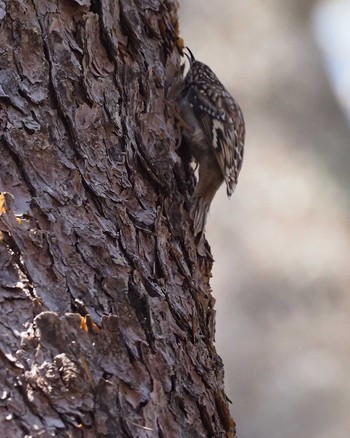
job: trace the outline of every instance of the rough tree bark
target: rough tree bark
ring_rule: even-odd
[[[177,149],[180,139],[174,95],[182,79],[179,54],[176,48],[177,28],[177,2],[173,0],[2,0],[0,4],[0,92],[1,114],[0,185],[0,320],[1,328],[0,351],[0,425],[2,437],[44,436],[175,437],[234,436],[234,428],[223,387],[223,367],[214,347],[214,312],[209,283],[211,260],[208,248],[194,243],[188,209],[193,177],[186,159],[181,159]]]

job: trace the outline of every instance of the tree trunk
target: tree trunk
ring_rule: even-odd
[[[1,406],[1,437],[45,436],[78,437],[211,437],[234,436],[234,425],[223,388],[223,365],[214,348],[214,300],[210,293],[211,257],[207,245],[195,245],[189,215],[189,194],[193,188],[193,177],[186,159],[179,156],[180,135],[174,98],[183,78],[177,47],[177,2],[173,0],[94,0],[6,0],[0,2],[0,95],[1,101],[0,198],[0,265],[1,327],[0,356]]]

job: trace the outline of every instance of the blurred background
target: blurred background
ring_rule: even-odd
[[[213,202],[206,235],[215,259],[212,286],[217,302],[217,349],[225,364],[227,394],[233,403],[231,407],[239,438],[350,438],[350,97],[350,0],[317,1],[309,0],[184,0],[180,1],[180,24],[182,37],[198,59],[210,65],[242,106],[247,124],[246,155],[237,190],[229,202],[223,188]]]

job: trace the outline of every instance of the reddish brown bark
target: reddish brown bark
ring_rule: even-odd
[[[1,146],[0,153],[0,290],[1,302],[0,379],[2,387],[0,417],[3,437],[41,436],[180,437],[234,436],[234,427],[223,388],[223,366],[214,349],[214,313],[209,284],[211,261],[207,248],[198,249],[193,238],[188,210],[192,180],[186,160],[181,160],[177,147],[181,139],[177,124],[174,97],[182,79],[179,54],[176,48],[177,5],[175,0],[94,1],[13,0],[0,2],[0,51]]]

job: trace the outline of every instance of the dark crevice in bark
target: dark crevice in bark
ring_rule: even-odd
[[[122,236],[122,231],[119,240],[120,245],[120,249],[122,249],[123,254],[130,264],[138,273],[141,277],[144,282],[144,286],[151,297],[163,297],[164,295],[162,288],[146,275],[145,276],[144,271],[141,259],[134,254],[128,250],[127,245],[125,241]]]
[[[115,64],[115,60],[117,59],[118,55],[117,51],[112,42],[109,36],[104,22],[103,15],[103,9],[101,4],[101,0],[91,0],[91,11],[97,15],[99,19],[100,34],[101,40],[110,61],[110,62]],[[115,2],[119,4],[119,0]]]
[[[28,280],[26,286],[28,291],[33,299],[37,298],[34,292],[33,285],[33,281],[30,274],[27,269],[21,258],[21,250],[18,245],[14,237],[10,233],[2,232],[2,236],[4,243],[8,245],[8,246],[12,251],[13,257],[18,268]]]
[[[43,46],[42,46],[44,55],[47,63],[49,67],[49,76],[48,87],[50,99],[50,103],[52,107],[56,112],[62,123],[65,128],[65,132],[69,139],[70,143],[78,157],[80,156],[78,149],[76,145],[74,134],[74,128],[67,117],[64,111],[62,103],[59,98],[56,79],[53,72],[53,65],[55,65],[55,60],[51,56],[50,51],[47,40],[48,37],[44,37],[47,33],[41,18],[40,17],[37,10],[36,1],[33,1],[33,5],[36,12],[38,22],[41,30]]]
[[[17,151],[16,146],[12,144],[11,139],[6,130],[2,137],[3,144],[6,148],[12,159],[14,164],[26,185],[29,192],[34,199],[36,196],[36,191],[31,179],[26,170],[26,164],[23,160],[21,156]]]
[[[105,217],[105,215],[102,202],[103,200],[99,198],[98,194],[95,193],[93,186],[89,185],[83,176],[84,175],[81,175],[81,179],[83,187],[84,187],[87,198],[94,206],[98,212],[102,217]]]
[[[184,314],[182,315],[176,307],[175,309],[170,299],[166,296],[165,298],[168,304],[170,313],[176,322],[176,324],[180,330],[187,334],[189,341],[194,344],[195,342],[195,337],[197,334],[195,335],[193,331],[192,320],[188,320],[188,318]]]

